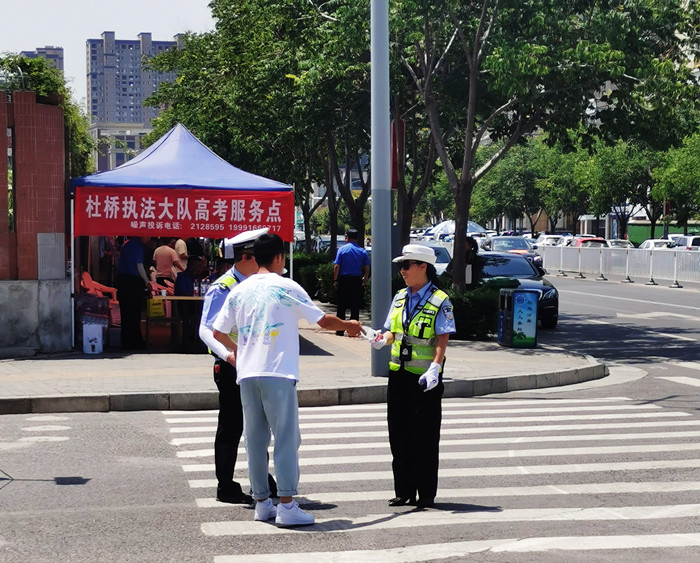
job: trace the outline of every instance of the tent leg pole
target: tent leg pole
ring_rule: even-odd
[[[74,224],[74,210],[75,200],[73,195],[70,210],[70,288],[70,293],[71,297],[70,301],[71,305],[71,350],[75,345],[75,247]]]

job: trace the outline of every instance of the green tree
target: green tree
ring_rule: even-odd
[[[612,209],[619,222],[619,235],[622,239],[627,232],[629,220],[637,206],[653,205],[650,197],[652,184],[650,164],[653,160],[653,153],[649,150],[643,150],[638,144],[618,140],[617,144],[610,146],[599,140],[596,144],[593,156],[593,164],[594,170],[590,186],[592,190],[591,205],[601,216]]]
[[[185,36],[184,49],[168,51],[149,63],[158,70],[177,71],[178,77],[173,84],[161,86],[148,103],[166,108],[156,124],[155,138],[180,120],[223,158],[247,170],[295,184],[296,202],[303,210],[308,242],[310,235],[310,216],[318,205],[311,202],[312,185],[326,186],[331,229],[337,229],[338,203],[334,186],[349,209],[353,224],[359,231],[364,232],[363,211],[369,195],[364,156],[369,145],[368,62],[368,2],[336,2],[326,6],[331,12],[324,13],[311,3],[276,0],[261,2],[254,0],[213,0],[210,5],[216,22],[215,31],[206,34]],[[351,170],[357,171],[361,188],[359,195],[352,191]]]
[[[681,147],[669,150],[663,161],[653,173],[656,184],[653,189],[655,197],[669,202],[678,226],[682,226],[686,235],[688,231],[688,221],[700,214],[700,176],[698,172],[700,168],[700,131],[686,138]]]
[[[72,101],[71,92],[61,72],[43,58],[29,58],[16,54],[6,54],[0,57],[0,68],[6,76],[4,84],[0,82],[0,89],[9,91],[18,90],[29,90],[34,91],[39,101],[60,106],[63,112],[66,147],[66,172],[67,180],[93,172],[94,168],[92,153],[95,145],[88,132],[88,120],[77,104]]]
[[[420,219],[422,224],[427,224],[434,225],[451,217],[454,216],[454,202],[447,179],[443,173],[438,173],[434,185],[429,188],[418,202],[415,212]]]
[[[433,139],[456,203],[456,247],[463,246],[473,188],[521,138],[538,129],[550,132],[552,141],[567,142],[567,131],[585,121],[583,113],[590,101],[597,98],[588,121],[602,132],[610,131],[633,135],[646,128],[630,119],[630,115],[647,126],[662,115],[681,123],[686,113],[672,109],[681,102],[696,100],[684,49],[697,42],[697,5],[679,0],[630,0],[624,3],[587,0],[484,0],[473,2],[458,0],[406,0],[393,2],[393,24],[403,29],[402,57],[427,112]],[[476,165],[476,152],[485,136],[502,143],[499,150],[481,166]],[[463,286],[464,255],[455,255],[455,284]]]
[[[559,218],[574,217],[574,231],[576,228],[576,218],[588,210],[590,199],[590,191],[585,182],[585,173],[587,169],[587,153],[582,151],[564,152],[558,143],[551,147],[548,147],[541,141],[534,165],[536,172],[535,184],[540,193],[540,198],[543,208],[547,214],[550,225],[550,231],[554,232]]]
[[[476,220],[482,222],[504,216],[514,221],[521,217],[525,214],[530,224],[530,231],[534,232],[535,225],[542,211],[540,192],[536,184],[538,170],[534,167],[537,148],[541,144],[531,138],[525,143],[515,147],[505,156],[500,165],[475,186],[470,214],[475,215]]]

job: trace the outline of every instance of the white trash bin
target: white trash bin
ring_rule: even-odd
[[[82,328],[83,330],[83,352],[86,354],[101,354],[103,351],[103,325],[99,324],[83,324]]]

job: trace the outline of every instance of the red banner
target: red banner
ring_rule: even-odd
[[[161,188],[86,187],[78,185],[75,197],[74,236],[161,236],[227,238],[247,230],[266,227],[286,241],[293,241],[294,219],[294,196],[292,191],[280,192]]]

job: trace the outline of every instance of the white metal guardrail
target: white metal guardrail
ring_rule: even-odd
[[[670,280],[675,287],[681,282],[700,282],[700,251],[667,249],[655,249],[651,250],[610,248],[543,246],[536,251],[543,256],[543,265],[550,274],[571,272],[580,276],[596,276],[600,279],[606,279],[608,275],[621,276],[629,281],[633,278],[643,279],[649,283],[654,283],[658,280]]]

